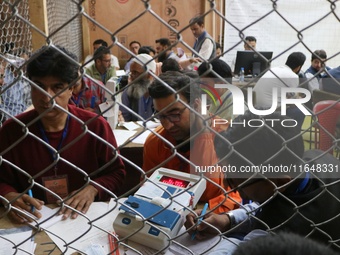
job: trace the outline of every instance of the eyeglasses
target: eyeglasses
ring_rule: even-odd
[[[181,116],[183,112],[188,108],[185,107],[181,109],[176,113],[168,114],[167,115],[163,114],[161,114],[157,115],[160,121],[167,119],[169,121],[173,123],[178,122],[181,120]],[[156,112],[153,114],[157,114],[159,112]]]

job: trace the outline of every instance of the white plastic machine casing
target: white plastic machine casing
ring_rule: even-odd
[[[119,209],[119,213],[113,223],[113,228],[120,238],[125,238],[155,249],[160,251],[170,245],[169,239],[175,237],[183,225],[185,217],[189,212],[186,207],[194,208],[206,188],[206,180],[200,176],[181,172],[164,168],[160,168],[154,172],[144,184],[134,195],[129,197]]]
[[[113,105],[113,111],[114,113],[112,117],[107,117],[107,120],[110,125],[111,129],[115,129],[118,123],[118,117],[119,105],[117,104],[118,102],[121,103],[121,94],[119,94],[115,96],[115,100],[113,100],[112,95],[113,95],[117,92],[116,83],[117,78],[115,77],[111,77],[107,82],[105,86],[111,92],[109,92],[105,90],[105,97],[106,101],[110,106]]]

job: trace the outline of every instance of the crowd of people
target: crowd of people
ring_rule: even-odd
[[[40,209],[46,203],[60,203],[64,217],[76,218],[79,212],[86,213],[93,201],[107,201],[112,197],[119,196],[122,184],[129,181],[125,179],[125,167],[117,149],[116,139],[109,124],[101,114],[100,104],[105,103],[106,84],[112,78],[119,84],[116,71],[120,69],[119,61],[110,51],[107,42],[100,39],[93,43],[94,54],[89,56],[80,65],[76,56],[62,47],[53,45],[46,46],[34,53],[25,70],[20,65],[13,69],[12,63],[1,69],[1,115],[3,124],[0,129],[0,194],[5,202],[15,208],[10,211],[9,216],[15,222],[33,221],[31,217],[21,211],[31,212],[36,217],[41,218]],[[146,121],[157,118],[161,125],[148,136],[144,145],[142,169],[148,177],[159,167],[165,167],[188,173],[195,173],[195,166],[232,166],[238,169],[247,166],[292,166],[299,170],[301,165],[310,168],[325,164],[334,168],[339,168],[339,161],[330,154],[317,150],[305,151],[301,135],[301,126],[305,117],[298,108],[291,107],[287,109],[287,117],[275,112],[265,118],[280,120],[264,126],[242,125],[231,126],[228,121],[216,126],[219,120],[234,120],[239,124],[264,118],[248,111],[243,115],[234,115],[233,106],[234,95],[227,88],[215,88],[218,99],[208,107],[201,101],[202,92],[212,88],[215,83],[232,84],[233,70],[222,58],[223,52],[221,48],[205,30],[203,17],[190,19],[190,28],[195,38],[192,56],[187,56],[180,51],[174,52],[172,43],[166,38],[155,39],[156,49],[150,46],[143,46],[137,41],[129,42],[130,58],[123,67],[128,76],[127,84],[117,88],[121,92],[120,121]],[[222,240],[209,254],[244,254],[248,247],[257,243],[249,241],[259,236],[265,240],[271,240],[272,234],[283,231],[307,237],[333,249],[339,251],[340,234],[336,227],[340,222],[340,187],[336,171],[318,172],[296,171],[292,172],[260,173],[204,172],[203,176],[208,180],[207,187],[200,200],[209,204],[209,212],[204,216],[202,224],[197,223],[203,216],[200,209],[187,215],[185,226],[190,235],[195,231],[198,241],[213,235],[224,235]],[[268,110],[272,105],[274,88],[290,87],[295,88],[300,86],[299,74],[307,57],[301,52],[293,52],[288,57],[284,65],[272,67],[258,79],[254,87],[256,98],[255,108]],[[327,55],[323,49],[312,53],[311,65],[303,74],[311,91],[319,88],[340,95],[340,86],[335,79],[339,77],[340,67],[332,69],[326,66]],[[245,38],[245,50],[256,50],[256,37],[250,36]],[[29,104],[25,96],[17,93],[24,93],[28,79],[33,109],[25,111]],[[298,125],[289,128],[279,125],[288,118],[296,119]],[[34,197],[27,195],[28,190],[32,190]],[[290,239],[284,233],[282,240]],[[297,93],[288,98],[299,97]],[[32,212],[32,205],[37,209]]]

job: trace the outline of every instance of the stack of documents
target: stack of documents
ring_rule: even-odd
[[[28,227],[23,227],[25,228],[20,228],[4,229],[0,230],[0,255],[6,255],[11,254],[22,255],[33,254],[35,253],[36,243],[34,243],[34,239],[32,236],[32,230]]]

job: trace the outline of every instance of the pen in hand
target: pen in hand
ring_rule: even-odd
[[[198,220],[197,225],[199,225],[202,221],[203,217],[204,213],[205,215],[208,208],[208,203],[205,203],[205,204],[201,212],[201,216]],[[198,231],[197,230],[192,234],[191,239],[192,240],[194,240],[196,235]]]
[[[28,195],[32,198],[33,198],[33,194],[31,189],[28,190]],[[35,209],[35,208],[32,204],[31,206],[31,212],[33,213]]]

